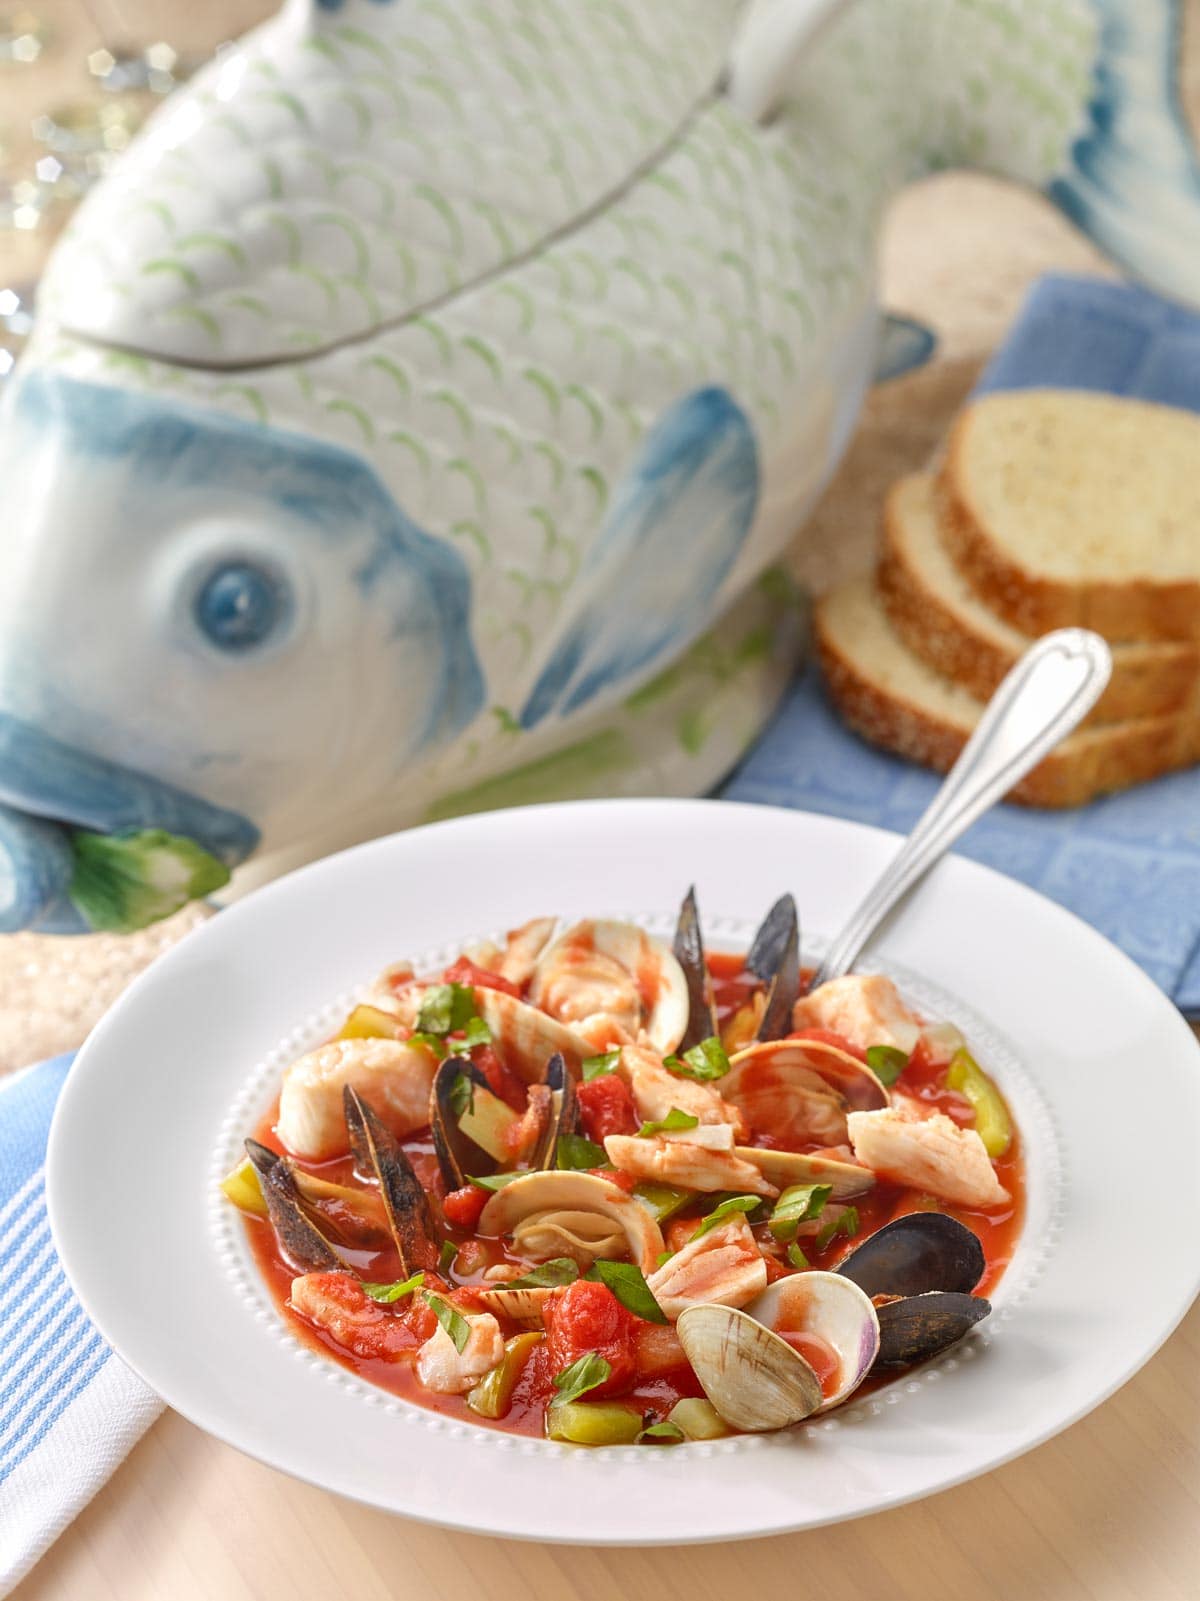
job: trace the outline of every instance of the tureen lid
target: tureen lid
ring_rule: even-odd
[[[175,95],[78,211],[43,280],[41,307],[72,334],[145,354],[210,367],[234,367],[302,356],[414,316],[530,254],[604,204],[656,161],[718,84],[739,10],[736,0],[404,0],[327,0],[316,10],[303,0],[217,58],[189,87]]]

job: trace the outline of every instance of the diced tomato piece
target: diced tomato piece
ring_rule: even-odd
[[[475,1185],[469,1184],[462,1188],[448,1193],[443,1200],[442,1209],[447,1222],[456,1227],[473,1231],[477,1226],[480,1215],[489,1198],[489,1192]]]
[[[454,1264],[455,1271],[459,1276],[466,1277],[481,1271],[490,1264],[491,1253],[487,1244],[477,1239],[468,1239],[459,1247]]]
[[[616,1134],[634,1134],[640,1125],[631,1092],[625,1081],[614,1073],[609,1073],[580,1084],[576,1091],[585,1135],[592,1141],[601,1143],[606,1136]]]
[[[633,1175],[618,1169],[604,1167],[585,1170],[598,1177],[631,1194],[636,1187],[637,1181]]]
[[[797,1041],[811,1040],[829,1045],[848,1054],[865,1063],[866,1059],[866,1052],[836,1031],[814,1026],[796,1031],[786,1037]]]
[[[503,992],[520,999],[520,991],[518,987],[500,975],[478,966],[467,957],[461,956],[443,973],[443,983],[455,983],[470,987],[480,987]]]
[[[433,1310],[419,1293],[412,1296],[408,1309],[405,1313],[403,1320],[417,1339],[423,1342],[431,1337],[438,1325],[438,1320]],[[431,1283],[427,1277],[426,1284]]]
[[[473,1062],[483,1073],[491,1090],[513,1110],[523,1113],[528,1099],[526,1087],[513,1071],[506,1066],[492,1046],[486,1045],[476,1048],[471,1054]]]
[[[603,1384],[588,1393],[590,1399],[620,1394],[632,1387],[636,1374],[635,1320],[605,1285],[578,1279],[569,1286],[552,1291],[543,1307],[551,1372],[558,1375],[588,1353],[595,1352],[609,1363],[612,1372]]]

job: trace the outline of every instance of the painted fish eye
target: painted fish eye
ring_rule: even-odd
[[[281,576],[265,567],[249,560],[235,560],[220,565],[208,574],[195,595],[193,611],[197,625],[209,640],[221,649],[232,652],[244,652],[263,645],[286,621],[291,608],[287,588]]]

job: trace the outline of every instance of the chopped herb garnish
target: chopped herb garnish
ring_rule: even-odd
[[[852,1239],[858,1232],[860,1225],[857,1209],[851,1206],[846,1208],[838,1215],[829,1219],[822,1227],[814,1239],[814,1246],[817,1251],[822,1251],[840,1234]]]
[[[610,1074],[616,1070],[619,1060],[620,1054],[619,1050],[612,1050],[586,1059],[581,1063],[581,1071],[584,1082],[589,1082],[598,1077]]]
[[[646,1425],[638,1434],[635,1444],[647,1440],[661,1440],[673,1443],[683,1441],[686,1437],[682,1429],[668,1419],[663,1420]]]
[[[867,1065],[886,1088],[893,1085],[908,1065],[909,1055],[898,1048],[886,1045],[876,1045],[868,1048],[866,1055]]]
[[[521,1171],[504,1172],[483,1176],[469,1176],[470,1183],[486,1190],[497,1191],[519,1178],[527,1176],[527,1172]]]
[[[439,1063],[450,1053],[451,1047],[444,1038],[427,1032],[417,1032],[411,1034],[405,1043],[412,1045],[420,1045],[431,1051]]]
[[[464,1033],[464,1039],[458,1048],[467,1051],[476,1047],[492,1043],[493,1036],[489,1026],[482,1017],[474,1016],[468,1020]]]
[[[794,1268],[801,1269],[807,1269],[810,1265],[808,1259],[798,1243],[794,1241],[787,1248],[787,1259]]]
[[[702,1082],[709,1082],[722,1078],[730,1071],[731,1065],[729,1058],[719,1039],[715,1037],[709,1037],[679,1056],[668,1056],[664,1061],[664,1066],[676,1075]]]
[[[408,1279],[388,1284],[381,1283],[363,1282],[360,1286],[366,1294],[375,1301],[383,1303],[392,1303],[411,1294],[422,1285],[425,1276],[423,1271],[418,1271]]]
[[[470,1338],[471,1332],[470,1324],[455,1308],[438,1296],[430,1292],[422,1291],[423,1298],[433,1311],[439,1323],[449,1336],[459,1354],[463,1352]]]
[[[541,1264],[519,1277],[498,1283],[494,1287],[502,1290],[513,1289],[554,1288],[570,1284],[579,1277],[579,1267],[571,1258],[555,1258]]]
[[[585,1170],[610,1166],[604,1147],[581,1135],[565,1132],[559,1135],[556,1146],[556,1167],[563,1170]]]
[[[790,1185],[778,1198],[769,1223],[769,1229],[774,1238],[782,1243],[795,1240],[799,1224],[819,1218],[832,1192],[832,1186],[825,1184]]]
[[[762,1198],[756,1195],[734,1195],[722,1200],[714,1209],[704,1216],[699,1226],[691,1238],[696,1239],[724,1223],[737,1214],[753,1214],[763,1203]]]
[[[575,1400],[606,1382],[612,1371],[610,1363],[596,1351],[587,1353],[553,1378],[553,1385],[558,1393],[550,1405],[561,1405]]]
[[[677,1132],[693,1129],[699,1126],[699,1118],[683,1111],[677,1107],[672,1107],[666,1117],[660,1120],[644,1122],[637,1132],[638,1137],[651,1137],[660,1133]]]
[[[440,1036],[464,1031],[472,1019],[478,1016],[474,988],[456,983],[433,985],[425,991],[416,1024],[417,1032]]]
[[[464,1072],[460,1072],[455,1077],[450,1087],[448,1099],[455,1118],[460,1120],[469,1111],[473,1113],[475,1109],[475,1081]]]
[[[660,1268],[677,1253],[671,1250],[664,1250],[657,1255],[657,1266]]]
[[[597,1258],[585,1278],[603,1283],[628,1311],[648,1322],[666,1324],[668,1320],[650,1289],[640,1268],[633,1264]]]
[[[439,1261],[439,1269],[443,1276],[448,1275],[458,1254],[458,1247],[452,1240],[445,1240],[441,1245]]]

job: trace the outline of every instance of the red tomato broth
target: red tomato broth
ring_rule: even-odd
[[[297,1274],[284,1258],[268,1221],[244,1215],[248,1242],[274,1303],[302,1341],[366,1380],[412,1403],[473,1424],[534,1437],[545,1436],[545,1408],[555,1393],[547,1340],[534,1347],[516,1383],[509,1412],[497,1420],[473,1412],[463,1396],[431,1392],[418,1381],[412,1362],[356,1356],[290,1306],[291,1283]],[[851,1239],[839,1232],[819,1251],[812,1237],[798,1240],[810,1268],[832,1270],[865,1238],[893,1219],[920,1210],[939,1210],[959,1220],[979,1237],[987,1264],[975,1293],[986,1296],[1000,1280],[1014,1253],[1024,1217],[1024,1157],[1016,1127],[1010,1148],[995,1164],[998,1177],[1013,1199],[1008,1207],[988,1211],[958,1206],[883,1179],[851,1203],[858,1215],[858,1229]],[[965,1098],[944,1087],[946,1064],[933,1065],[919,1046],[893,1088],[971,1127],[974,1113]],[[479,1248],[471,1272],[426,1273],[425,1288],[464,1290],[487,1283],[485,1269],[506,1261],[525,1268],[524,1260],[509,1254],[502,1242],[444,1222],[445,1237],[461,1248],[469,1241]],[[639,1379],[618,1399],[652,1418],[664,1418],[676,1401],[705,1393],[687,1363],[673,1371]],[[762,987],[738,953],[707,953],[719,1025],[723,1024]],[[391,1283],[403,1276],[395,1250],[351,1250],[338,1245],[349,1266],[366,1282]],[[440,1203],[443,1187],[431,1139],[426,1130],[400,1142],[421,1183]],[[778,1330],[811,1363],[827,1396],[836,1384],[838,1358],[821,1338]],[[351,1155],[324,1162],[296,1162],[303,1170],[336,1184],[356,1185]],[[254,1131],[254,1138],[275,1152],[284,1152],[275,1130],[277,1100]],[[472,1054],[491,1058],[486,1065],[509,1078],[513,1075],[490,1046]],[[874,1391],[903,1374],[883,1373],[869,1377],[859,1393]],[[522,1330],[500,1317],[505,1339]],[[411,1333],[413,1358],[426,1336]],[[697,1197],[695,1223],[704,1215],[704,1197]],[[754,1230],[764,1245],[769,1237],[764,1224]],[[601,1175],[619,1184],[627,1175],[606,1173]],[[765,1135],[753,1143],[775,1144]],[[400,1303],[396,1315],[403,1319],[405,1303]]]

